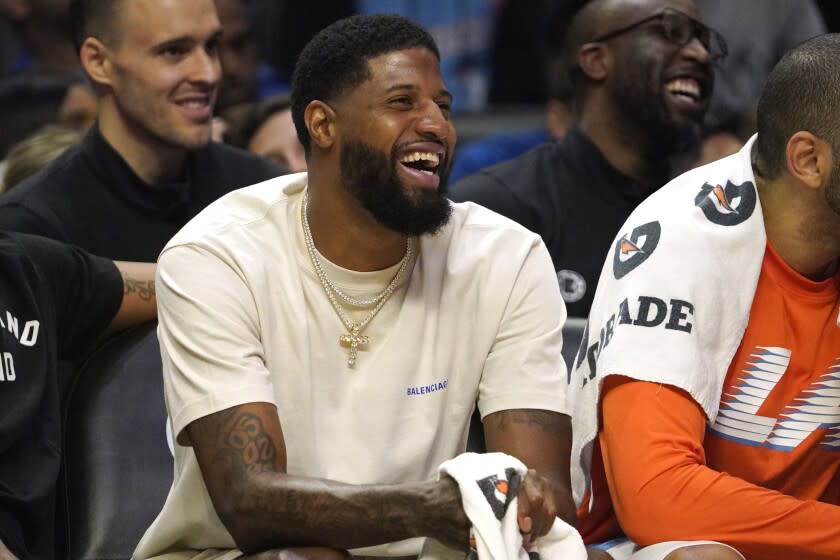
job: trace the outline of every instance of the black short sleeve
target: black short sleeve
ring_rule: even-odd
[[[92,255],[76,247],[36,236],[21,235],[20,239],[40,278],[54,296],[59,357],[64,358],[73,357],[96,340],[117,312],[122,301],[123,289],[122,278],[115,264],[110,260]]]

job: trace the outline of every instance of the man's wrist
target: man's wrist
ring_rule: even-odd
[[[417,524],[411,529],[419,536],[435,538],[450,547],[460,550],[466,550],[468,546],[470,523],[463,509],[460,491],[457,482],[445,475],[439,480],[422,483],[418,490],[421,506],[413,520]]]

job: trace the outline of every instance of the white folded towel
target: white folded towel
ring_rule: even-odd
[[[533,542],[530,551],[525,551],[517,519],[517,506],[519,485],[527,470],[522,461],[503,453],[465,453],[441,464],[439,468],[439,476],[448,475],[458,483],[465,512],[472,524],[472,535],[474,542],[474,549],[469,556],[481,560],[585,560],[587,556],[585,547],[579,534],[572,526],[557,518],[549,532]],[[435,555],[428,553],[421,555],[421,560],[434,560]]]

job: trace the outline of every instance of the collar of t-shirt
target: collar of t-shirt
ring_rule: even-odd
[[[784,291],[801,299],[806,299],[816,302],[828,303],[836,301],[840,295],[840,269],[836,270],[832,276],[823,280],[816,281],[803,276],[789,265],[777,252],[768,239],[763,265],[762,272],[767,273],[774,282]]]
[[[168,211],[180,209],[190,200],[190,178],[194,176],[196,153],[192,151],[188,156],[181,180],[168,183],[148,184],[139,177],[122,157],[108,142],[101,133],[97,122],[86,136],[81,148],[83,155],[103,184],[108,189],[116,196],[138,210],[145,211],[159,215]]]

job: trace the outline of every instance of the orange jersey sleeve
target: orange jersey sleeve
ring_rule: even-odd
[[[600,435],[600,448],[613,507],[624,532],[637,544],[646,545],[669,540],[715,540],[733,546],[748,558],[766,560],[799,558],[818,559],[840,559],[840,507],[822,502],[798,499],[707,467],[703,443],[706,426],[704,412],[689,395],[673,387],[614,376],[606,379],[602,404],[604,430]]]

